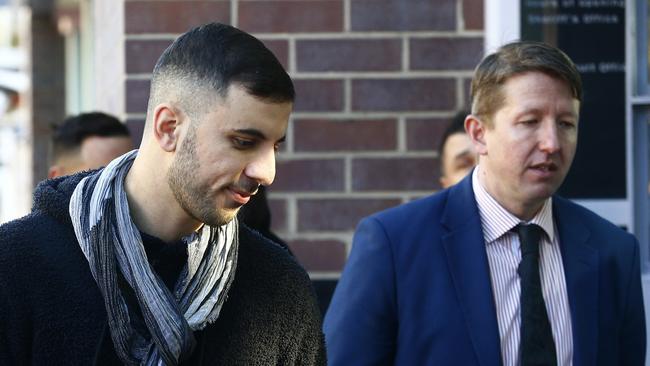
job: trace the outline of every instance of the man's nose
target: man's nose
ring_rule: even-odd
[[[274,181],[275,173],[275,153],[274,149],[265,149],[265,150],[256,155],[256,156],[247,166],[244,172],[246,176],[258,182],[258,184],[266,186],[270,185]]]
[[[554,120],[547,120],[542,123],[539,131],[540,135],[540,139],[539,144],[541,150],[549,154],[557,152],[560,148],[559,138],[558,133],[558,129],[557,125]]]

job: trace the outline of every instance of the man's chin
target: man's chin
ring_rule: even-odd
[[[553,184],[539,184],[529,188],[526,193],[527,201],[535,201],[542,202],[552,196],[557,190],[557,185]]]
[[[221,225],[224,225],[231,222],[237,215],[239,211],[240,207],[236,207],[238,208],[228,208],[219,210],[219,215],[221,223]]]

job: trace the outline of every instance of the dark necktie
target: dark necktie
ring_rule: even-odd
[[[540,226],[534,224],[526,225],[521,224],[515,228],[519,236],[522,258],[518,268],[518,272],[520,277],[521,291],[520,303],[521,309],[520,360],[521,366],[536,366],[557,365],[556,350],[542,292],[539,268],[539,241],[543,232]]]

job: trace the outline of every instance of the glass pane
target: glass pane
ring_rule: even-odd
[[[646,73],[647,84],[650,84],[650,47],[648,47],[647,40],[650,40],[650,0],[646,0],[646,30],[647,30],[644,44],[641,46],[645,48],[646,57],[645,59],[647,68]],[[644,66],[639,65],[639,69]],[[643,52],[641,49],[639,52]]]

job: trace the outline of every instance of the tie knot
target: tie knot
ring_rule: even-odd
[[[520,224],[513,229],[518,233],[520,241],[521,246],[522,256],[528,254],[538,254],[539,241],[544,230],[539,226],[535,224]]]

